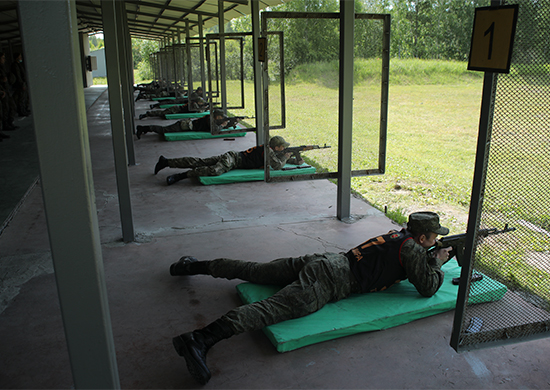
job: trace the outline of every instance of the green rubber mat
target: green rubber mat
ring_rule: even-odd
[[[229,184],[239,182],[260,181],[264,180],[264,169],[235,169],[218,176],[203,176],[199,177],[199,181],[204,185],[225,184]],[[273,170],[269,173],[272,177],[279,176],[286,176],[302,174],[312,174],[316,172],[316,169],[304,163],[301,165],[307,168],[294,169],[297,165],[286,164],[284,168],[289,170]]]
[[[289,351],[309,345],[358,333],[385,329],[411,322],[418,319],[455,309],[458,287],[452,284],[452,278],[460,276],[460,267],[453,259],[442,267],[445,273],[445,279],[443,285],[435,295],[429,298],[422,297],[410,282],[404,281],[382,292],[359,294],[355,294],[343,300],[325,305],[321,310],[304,317],[286,321],[265,327],[263,330],[279,352]],[[470,302],[478,303],[495,301],[503,297],[507,290],[506,286],[484,275],[482,280],[473,284]],[[244,303],[255,302],[266,298],[278,291],[281,287],[243,283],[236,286],[239,296]]]
[[[203,117],[210,114],[209,110],[204,112],[188,113],[171,114],[167,114],[165,115],[166,119],[175,119],[194,118],[198,118]]]
[[[177,98],[175,97],[155,97],[151,99],[155,101],[164,100],[174,100]]]
[[[217,135],[213,135],[208,132],[198,132],[189,131],[185,132],[181,132],[165,133],[164,136],[166,141],[180,141],[191,140],[208,139],[230,137],[230,138],[237,137],[242,137],[246,135],[246,132],[240,133],[236,133],[224,134],[223,133]],[[236,130],[232,128],[228,130]]]

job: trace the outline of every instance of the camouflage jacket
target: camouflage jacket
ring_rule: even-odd
[[[264,146],[260,145],[239,153],[240,157],[239,168],[244,169],[254,169],[263,168],[264,164]],[[281,170],[287,162],[292,163],[284,154],[280,152],[278,153],[274,151],[268,146],[268,162],[270,167],[275,170]]]
[[[386,234],[370,239],[346,253],[350,263],[350,269],[360,284],[362,292],[371,292],[382,291],[403,280],[408,279],[422,296],[429,297],[435,294],[443,282],[444,274],[441,270],[442,261],[429,256],[427,250],[414,241],[410,233],[405,228],[400,231],[391,231]]]

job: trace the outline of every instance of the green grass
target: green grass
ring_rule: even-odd
[[[415,77],[415,60],[391,60],[386,168],[385,175],[352,178],[353,190],[379,209],[398,210],[405,215],[417,210],[432,210],[440,214],[443,222],[455,233],[463,232],[466,228],[474,166],[481,97],[482,79],[478,73],[468,72],[465,63],[438,61],[416,61],[416,66],[423,77]],[[304,153],[306,160],[317,167],[331,171],[337,171],[338,133],[338,90],[331,85],[338,82],[338,68],[332,63],[308,65],[302,73],[299,68],[289,77],[291,81],[285,86],[286,108],[286,128],[271,133],[283,135],[291,144],[327,144],[332,148]],[[353,169],[378,169],[380,93],[379,77],[381,60],[360,60],[355,66],[355,74],[360,73],[363,81],[354,86]],[[270,123],[280,124],[279,86],[273,83],[270,87]],[[247,83],[246,110],[232,110],[233,114],[254,116],[252,84]],[[238,82],[230,81],[228,101],[237,101]],[[432,84],[431,77],[438,79],[440,84]]]
[[[392,85],[429,85],[477,83],[482,81],[483,76],[481,72],[468,71],[466,63],[453,61],[406,59],[392,59],[390,66],[390,81]],[[294,85],[300,83],[317,84],[329,88],[338,89],[338,61],[300,65],[292,70],[286,79],[287,85]],[[356,86],[367,84],[379,84],[382,63],[381,59],[357,59],[354,64],[354,82]]]
[[[107,85],[107,78],[105,77],[94,77],[93,80],[93,85]]]

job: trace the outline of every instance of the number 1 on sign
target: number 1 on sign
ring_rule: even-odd
[[[491,60],[492,56],[493,45],[494,33],[494,28],[495,24],[493,21],[489,28],[485,31],[484,36],[488,36],[486,35],[490,34],[489,40],[488,55],[488,60]]]

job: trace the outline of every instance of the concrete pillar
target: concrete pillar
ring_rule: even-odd
[[[339,135],[337,202],[337,219],[344,220],[350,218],[351,196],[351,172],[352,150],[353,107],[354,49],[354,24],[355,20],[354,1],[340,1],[340,41],[339,94]]]
[[[121,63],[119,55],[122,49],[119,44],[117,36],[116,0],[102,0],[102,13],[104,32],[105,49],[109,99],[115,166],[115,171],[116,177],[122,228],[122,237],[124,242],[130,242],[135,239],[131,203],[130,189],[128,167],[128,158],[125,139],[125,125],[123,103],[121,72]]]
[[[261,64],[258,60],[259,53],[258,52],[258,39],[260,35],[261,26],[260,28],[259,9],[259,2],[255,1],[250,1],[251,9],[252,31],[253,47],[254,69],[254,83],[256,128],[257,126],[256,137],[256,144],[258,145],[263,144],[265,137],[264,123],[263,116],[264,112],[263,99],[263,84],[262,86],[263,74]]]
[[[88,34],[80,33],[80,38],[79,40],[80,44],[81,62],[81,66],[83,78],[83,87],[85,88],[93,85],[93,80],[92,71],[87,70],[86,65],[86,59],[90,54],[90,48]]]
[[[29,89],[40,167],[41,181],[51,249],[60,304],[75,388],[120,388],[105,282],[94,192],[83,85],[75,2],[71,0],[60,0],[52,2],[18,1],[20,26],[23,42]],[[56,115],[59,107],[63,107],[63,115]]]
[[[205,98],[211,99],[211,97],[206,95],[207,90],[206,81],[205,58],[205,51],[204,46],[205,42],[204,38],[202,14],[199,14],[198,17],[199,39],[199,50],[200,64],[201,80],[201,84]],[[210,92],[212,91],[207,91]]]
[[[220,81],[221,103],[221,107],[224,112],[227,113],[227,98],[226,75],[226,63],[225,59],[226,55],[225,50],[225,40],[224,5],[224,0],[219,0],[218,3],[219,32],[220,34],[219,48],[220,60]]]
[[[129,32],[126,13],[125,2],[121,1],[115,1],[116,11],[117,42],[120,50],[119,57],[121,85],[125,131],[126,145],[128,165],[135,165],[134,134],[134,115],[133,80],[133,64],[131,44],[131,38]]]

